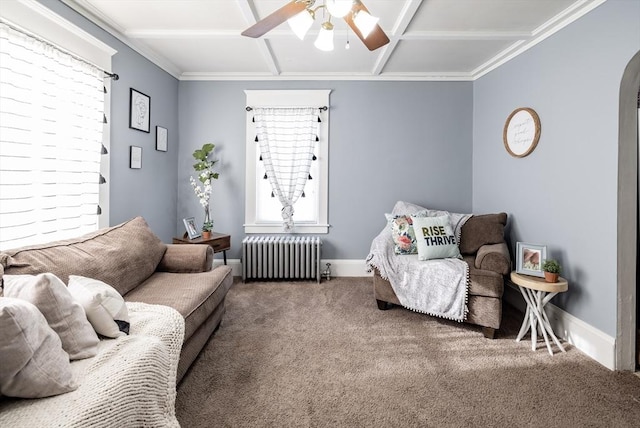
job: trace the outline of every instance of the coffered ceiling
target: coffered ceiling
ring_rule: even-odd
[[[315,48],[313,43],[319,31],[323,9],[318,10],[316,21],[304,40],[299,41],[285,22],[259,39],[246,38],[239,33],[286,4],[288,0],[62,0],[67,4],[101,26],[176,77],[183,80],[231,79],[236,80],[302,79],[379,80],[472,80],[484,74],[547,37],[604,2],[606,0],[362,0],[372,15],[380,17],[379,24],[391,40],[389,44],[370,52],[341,19],[333,19],[335,35],[335,50],[326,53]],[[316,6],[322,4],[323,0],[316,0]],[[350,48],[344,49],[348,39]]]

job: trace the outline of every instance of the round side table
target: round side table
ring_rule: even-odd
[[[517,285],[527,305],[523,323],[517,336],[516,341],[520,341],[530,328],[531,330],[531,338],[532,350],[536,351],[537,331],[538,324],[545,340],[546,346],[550,354],[553,355],[549,340],[549,336],[563,352],[566,352],[564,348],[555,335],[552,329],[547,315],[544,308],[547,303],[557,294],[568,290],[568,281],[560,276],[557,283],[550,283],[541,278],[519,274],[513,271],[510,276],[512,282]]]

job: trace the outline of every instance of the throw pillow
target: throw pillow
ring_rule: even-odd
[[[71,294],[64,283],[57,277],[49,272],[37,275],[4,275],[5,291],[5,296],[25,300],[36,306],[45,318],[48,324],[58,335],[62,343],[62,348],[68,353],[71,360],[83,359],[95,356],[98,351],[99,340],[87,318],[82,306],[75,302]]]
[[[385,214],[390,228],[393,241],[395,245],[394,250],[395,254],[417,254],[416,239],[415,234],[412,226],[413,222],[411,216]]]
[[[2,361],[0,365],[0,395],[24,398],[36,398],[52,396],[76,390],[77,385],[73,377],[68,354],[63,350],[60,338],[47,323],[46,319],[34,305],[21,299],[2,297],[0,301],[0,348],[2,352]]]
[[[108,338],[115,338],[129,334],[130,321],[127,308],[123,298],[112,286],[98,280],[70,274],[68,288],[70,292],[74,297],[83,307],[91,324],[97,333]]]
[[[412,216],[414,231],[415,229],[418,251],[418,260],[426,260],[444,258],[461,258],[457,244],[453,229],[450,223],[449,216],[445,215],[436,217],[418,217]]]

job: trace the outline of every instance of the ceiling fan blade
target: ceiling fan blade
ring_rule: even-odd
[[[390,40],[380,26],[376,25],[367,38],[363,38],[362,34],[353,21],[354,13],[349,13],[343,18],[356,35],[360,38],[367,48],[371,51],[375,50],[389,43]],[[361,2],[357,2],[352,9],[355,12],[362,10],[368,12],[368,10]]]
[[[259,21],[241,33],[241,35],[256,38],[260,37],[292,17],[306,9],[307,3],[305,2],[300,2],[293,0],[291,2]]]

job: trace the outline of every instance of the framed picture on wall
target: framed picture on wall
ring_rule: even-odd
[[[130,146],[130,168],[133,169],[141,169],[142,152],[142,148],[137,146]]]
[[[156,150],[165,152],[167,151],[168,141],[168,130],[165,128],[160,126],[156,126]]]
[[[547,250],[546,246],[521,242],[517,242],[516,251],[516,272],[520,274],[535,276],[540,277],[544,277],[544,273],[542,269],[542,264],[547,258]]]
[[[129,127],[143,132],[150,133],[150,97],[130,87],[130,118]]]

